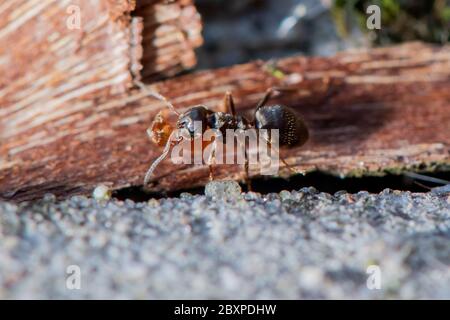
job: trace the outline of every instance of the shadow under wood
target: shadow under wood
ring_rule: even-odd
[[[398,175],[390,174],[380,177],[342,178],[319,172],[305,174],[305,176],[301,175],[294,176],[288,179],[276,178],[262,178],[252,179],[252,191],[263,194],[276,193],[285,190],[298,190],[305,187],[313,187],[322,192],[326,192],[332,194],[344,190],[350,193],[356,193],[362,191],[366,191],[372,193],[378,193],[388,188],[394,190],[407,191],[419,193],[427,192],[439,185],[431,183],[418,183],[418,181],[405,175]],[[150,193],[144,192],[141,187],[132,187],[119,190],[114,192],[113,196],[120,200],[124,200],[129,199],[138,202],[143,202],[153,198],[159,199],[169,197],[178,197],[183,193],[187,192],[191,194],[204,194],[204,188],[185,189],[174,192]],[[439,172],[437,173],[426,173],[427,176],[450,181],[450,172]],[[242,186],[244,191],[247,191],[246,187]]]
[[[318,147],[324,147],[356,149],[374,134],[384,127],[392,119],[393,113],[393,107],[387,105],[385,101],[380,101],[380,96],[374,96],[370,93],[370,89],[362,90],[360,94],[350,101],[346,98],[348,90],[354,90],[354,87],[339,83],[332,83],[330,87],[326,89],[320,88],[315,88],[315,82],[312,82],[305,87],[312,90],[309,96],[290,99],[281,95],[275,99],[270,100],[267,105],[283,104],[295,110],[300,117],[304,119],[310,131],[310,137],[308,143]],[[253,105],[242,113],[247,117],[253,120],[255,110]]]
[[[388,123],[392,114],[392,109],[379,102],[352,104],[338,106],[330,105],[323,105],[315,108],[313,112],[309,112],[308,107],[304,109],[304,116],[311,130],[310,143],[319,146],[326,146],[331,145],[335,147],[340,147],[355,149]]]
[[[374,95],[370,87],[350,85],[332,82],[323,99],[315,101],[310,98],[304,101],[304,105],[295,109],[302,112],[311,130],[310,143],[319,147],[326,146],[330,146],[338,148],[358,149],[358,146],[363,143],[387,124],[392,118],[393,112],[393,108],[387,105],[385,101],[380,100],[386,98],[379,95]],[[347,99],[351,90],[353,95],[351,100]],[[355,94],[356,90],[360,94]]]

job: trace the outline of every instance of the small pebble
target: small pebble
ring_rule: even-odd
[[[148,202],[147,202],[149,206],[154,208],[155,207],[159,206],[159,204],[160,204],[158,200],[154,198],[150,198],[152,199],[148,200]]]
[[[239,184],[235,181],[231,181],[225,180],[227,181],[212,181],[208,183],[205,187],[205,193],[206,197],[212,200],[236,200],[242,198],[242,190]]]
[[[291,194],[290,192],[286,190],[282,190],[279,194],[280,197],[283,201],[291,199]]]
[[[180,198],[183,199],[190,199],[194,196],[192,194],[187,192],[184,192],[180,194]]]
[[[104,185],[98,185],[94,190],[92,195],[94,199],[95,199],[98,201],[105,201],[110,199],[112,195],[112,191],[111,190],[108,186]]]
[[[450,194],[450,184],[447,185],[433,188],[431,192],[435,194],[440,195]]]
[[[262,196],[261,195],[261,194],[254,192],[251,191],[247,192],[244,196],[245,200],[250,201],[255,201]]]

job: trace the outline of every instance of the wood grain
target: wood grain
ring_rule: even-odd
[[[149,88],[167,96],[180,111],[200,103],[215,108],[227,90],[233,91],[239,113],[249,114],[266,89],[272,86],[289,86],[298,90],[282,95],[273,101],[295,107],[303,116],[311,131],[311,140],[303,147],[281,152],[287,161],[300,170],[327,172],[342,176],[382,174],[389,171],[450,169],[450,46],[436,47],[414,43],[394,47],[346,52],[328,58],[314,57],[295,57],[277,61],[277,67],[285,76],[269,72],[266,64],[260,61],[216,70],[209,70],[153,84]],[[148,166],[160,153],[162,149],[152,145],[145,133],[155,114],[164,106],[139,90],[133,90],[111,96],[84,96],[70,101],[70,109],[57,109],[45,104],[17,108],[15,103],[1,105],[0,150],[0,198],[19,201],[39,198],[49,191],[63,198],[75,194],[88,194],[98,183],[108,184],[114,189],[141,185]],[[209,180],[207,167],[174,166],[168,159],[157,170],[153,190],[178,190],[203,185]],[[243,167],[237,166],[217,166],[214,171],[218,179],[224,178],[243,179]],[[279,175],[288,175],[289,171],[283,167]],[[251,168],[254,175],[258,173],[257,168]]]

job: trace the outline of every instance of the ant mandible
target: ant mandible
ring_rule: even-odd
[[[220,131],[224,136],[227,129],[242,129],[244,130],[252,128],[261,129],[279,129],[279,146],[289,148],[302,146],[309,139],[309,133],[306,125],[302,118],[292,109],[283,105],[266,105],[275,93],[285,90],[284,88],[271,88],[267,90],[264,96],[256,106],[253,121],[250,121],[244,117],[236,114],[234,101],[231,92],[225,93],[223,104],[228,112],[216,112],[209,110],[206,106],[202,105],[195,106],[180,114],[166,98],[158,93],[149,91],[143,83],[137,82],[137,85],[151,96],[161,101],[173,112],[179,117],[176,123],[176,129],[185,129],[189,133],[191,141],[196,138],[194,124],[197,120],[202,123],[202,134],[208,129],[215,129]],[[167,123],[160,113],[155,117],[151,127],[146,131],[154,143],[160,146],[165,146],[163,152],[152,164],[145,175],[144,182],[144,188],[148,184],[153,173],[156,168],[168,155],[172,147],[181,142],[183,137],[179,136],[174,139],[175,130]],[[249,187],[249,169],[247,152],[245,152],[245,169],[246,181]],[[209,162],[210,180],[214,179],[213,178],[212,166]],[[285,160],[281,158],[286,167],[292,170]],[[272,147],[270,141],[266,140],[269,147]]]

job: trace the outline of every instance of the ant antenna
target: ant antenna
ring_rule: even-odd
[[[413,183],[421,187],[422,188],[429,190],[432,190],[433,188],[427,186],[414,180]]]
[[[157,166],[166,158],[170,151],[170,148],[177,143],[181,141],[182,137],[180,137],[175,141],[171,141],[173,137],[177,132],[178,131],[173,131],[175,132],[172,132],[161,155],[154,161],[148,170],[145,176],[144,181],[144,188],[148,183],[153,173]]]
[[[404,175],[410,178],[419,180],[433,183],[438,184],[445,185],[450,184],[450,181],[445,180],[428,176],[421,174],[420,174],[413,172],[405,172]]]
[[[179,116],[180,114],[175,108],[172,103],[169,102],[165,97],[160,94],[159,93],[150,91],[145,85],[145,84],[138,80],[134,80],[135,84],[142,90],[146,92],[149,96],[153,97],[161,101],[170,109],[177,115]]]

